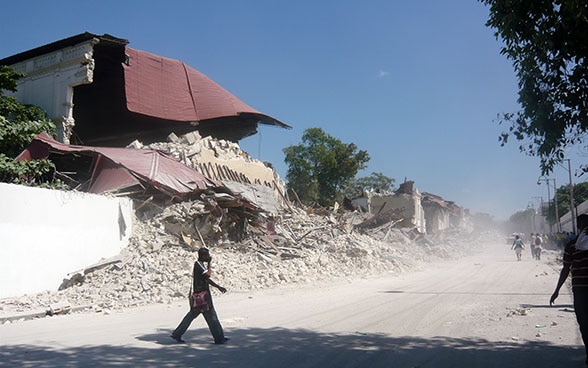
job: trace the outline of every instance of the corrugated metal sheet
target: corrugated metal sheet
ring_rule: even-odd
[[[214,188],[225,187],[222,183],[210,179],[193,169],[158,151],[143,149],[96,147],[69,145],[58,142],[45,133],[41,133],[33,141],[29,147],[18,156],[16,160],[28,160],[46,158],[52,153],[77,153],[96,157],[91,180],[88,191],[92,193],[103,193],[108,191],[119,190],[139,182],[145,183],[167,193],[178,194],[185,194]]]
[[[141,114],[169,120],[189,122],[196,122],[225,117],[234,117],[244,114],[253,114],[259,117],[260,122],[279,126],[285,128],[291,127],[252,108],[222,87],[200,72],[178,60],[172,59],[126,47],[126,53],[128,57],[128,64],[124,66],[126,101],[128,110]]]

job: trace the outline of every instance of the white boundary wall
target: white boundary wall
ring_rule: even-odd
[[[68,274],[93,264],[104,258],[115,256],[128,245],[128,240],[132,232],[132,201],[127,198],[116,198],[77,192],[34,188],[0,182],[0,298],[19,296],[49,290],[57,290]]]
[[[562,231],[567,232],[572,232],[573,230],[571,211],[568,211],[564,216],[560,217],[560,221],[562,229]],[[588,213],[588,201],[584,201],[579,205],[576,206],[577,213],[576,216],[581,214]]]

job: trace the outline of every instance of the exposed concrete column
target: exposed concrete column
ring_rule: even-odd
[[[73,116],[73,106],[74,108],[73,99],[73,87],[69,85],[65,87],[66,95],[63,105],[64,115],[62,115],[60,121],[55,123],[58,128],[58,135],[57,139],[65,143],[69,144],[71,135],[75,124],[75,120]]]
[[[57,127],[58,140],[68,144],[75,121],[73,117],[73,88],[79,85],[92,83],[95,64],[93,57],[93,46],[100,41],[94,38],[79,44],[23,61],[9,66],[15,70],[24,73],[25,77],[18,81],[17,92],[6,94],[14,96],[21,103],[39,106],[47,112],[49,119],[55,123]]]
[[[422,233],[426,233],[426,226],[425,215],[424,210],[422,206],[422,196],[419,192],[418,189],[414,188],[411,194],[413,202],[413,222],[417,229]]]

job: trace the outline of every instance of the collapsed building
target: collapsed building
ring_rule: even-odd
[[[199,71],[179,61],[128,47],[129,41],[106,34],[99,35],[86,32],[1,59],[0,63],[26,75],[18,81],[17,92],[5,94],[15,96],[20,103],[36,105],[44,109],[57,127],[59,141],[72,144],[123,147],[135,140],[150,143],[164,140],[171,132],[180,135],[197,130],[201,136],[209,136],[234,142],[256,133],[259,123],[290,129],[288,125],[249,106]]]
[[[260,123],[290,129],[288,125],[251,107],[200,72],[180,61],[130,48],[128,40],[106,34],[102,35],[86,32],[1,59],[0,65],[6,65],[25,75],[18,83],[16,92],[5,92],[22,103],[37,105],[44,109],[57,128],[57,142],[46,136],[38,136],[18,160],[49,158],[56,164],[58,177],[77,190],[100,194],[131,195],[136,199],[151,200],[164,196],[176,200],[199,196],[203,191],[216,193],[216,199],[233,209],[246,203],[250,210],[259,207],[274,216],[286,202],[285,184],[270,165],[253,159],[238,148],[237,141],[256,133]],[[226,199],[239,193],[240,201]],[[136,168],[142,165],[144,172],[138,173]],[[150,167],[156,167],[157,173],[149,172]],[[176,165],[170,157],[185,165]]]
[[[24,160],[47,158],[56,165],[55,176],[66,183],[77,192],[132,198],[137,216],[182,201],[199,201],[201,225],[189,220],[177,233],[183,239],[220,238],[224,231],[236,238],[242,237],[249,224],[266,221],[277,214],[286,203],[285,185],[269,164],[254,160],[238,148],[237,141],[257,132],[260,123],[290,129],[288,125],[251,107],[203,74],[180,61],[129,48],[127,40],[107,35],[97,35],[86,32],[2,59],[0,63],[25,74],[18,82],[16,92],[2,91],[7,95],[12,95],[21,103],[41,106],[57,127],[57,140],[41,133],[17,159]],[[59,244],[59,239],[44,239],[51,243]],[[134,224],[126,224],[130,230]]]
[[[257,132],[258,124],[265,124],[290,129],[288,125],[251,107],[200,72],[180,61],[131,48],[128,40],[106,34],[100,35],[86,32],[2,59],[0,63],[25,74],[12,95],[22,103],[41,106],[57,126],[57,142],[50,143],[47,137],[38,137],[34,145],[46,145],[44,154],[31,155],[32,147],[18,159],[51,158],[56,164],[59,176],[76,189],[93,193],[132,195],[143,200],[153,198],[154,193],[164,193],[172,198],[179,198],[178,187],[168,191],[158,180],[143,181],[131,170],[120,162],[121,156],[136,154],[132,149],[152,150],[150,156],[143,152],[144,162],[170,162],[154,152],[162,152],[192,169],[187,175],[194,175],[199,182],[210,181],[204,185],[185,184],[191,179],[178,179],[178,185],[185,186],[189,193],[199,195],[202,191],[211,190],[229,195],[238,193],[244,201],[272,215],[289,206],[285,184],[269,164],[256,161],[239,149],[238,141]],[[452,225],[461,226],[464,215],[459,207],[433,195],[422,196],[411,181],[403,183],[393,194],[366,193],[353,201],[354,205],[380,217],[392,215],[399,226],[414,227],[421,233],[441,231]],[[108,147],[123,149],[115,154],[119,162],[107,158]],[[172,171],[158,175],[176,176],[182,171],[176,167]],[[125,166],[115,175],[105,175],[115,167]],[[76,148],[68,148],[66,144],[76,144]],[[458,220],[449,221],[449,213]]]
[[[352,202],[362,211],[344,214],[325,210],[298,208],[290,203],[284,182],[269,164],[254,159],[238,147],[238,140],[256,133],[259,123],[290,129],[288,125],[252,108],[201,73],[179,61],[128,48],[128,41],[111,36],[84,33],[0,60],[0,64],[26,73],[14,95],[20,102],[37,105],[45,109],[58,128],[57,140],[46,134],[38,135],[17,160],[47,158],[55,163],[57,176],[77,191],[132,198],[136,217],[128,250],[121,256],[78,270],[69,270],[61,286],[63,290],[79,287],[87,294],[83,302],[97,303],[87,285],[120,279],[120,274],[141,279],[133,292],[122,291],[125,306],[141,304],[163,295],[173,299],[184,295],[178,280],[191,268],[179,259],[200,246],[214,246],[242,253],[248,251],[250,261],[261,262],[260,272],[269,274],[270,280],[263,279],[265,285],[306,279],[300,272],[316,268],[323,269],[326,275],[340,275],[353,263],[367,269],[382,272],[411,261],[399,258],[418,237],[413,233],[441,232],[463,222],[463,209],[432,195],[421,194],[412,182],[404,182],[395,193],[368,193]],[[107,267],[117,277],[94,277],[96,271]],[[231,287],[251,287],[255,280],[247,277]],[[160,266],[168,257],[158,253],[164,248],[177,257]],[[114,304],[113,290],[105,290],[104,295]],[[232,264],[226,272],[238,272],[240,266]],[[276,264],[277,261],[289,261],[297,266]],[[450,253],[444,248],[439,254]]]
[[[424,209],[427,233],[437,233],[452,228],[466,228],[471,225],[468,219],[468,211],[451,201],[446,201],[441,197],[430,193],[424,192],[423,197],[421,202]]]
[[[468,220],[467,211],[453,202],[445,200],[441,197],[430,193],[420,193],[411,180],[401,183],[396,191],[384,193],[372,190],[365,191],[362,195],[351,200],[352,205],[365,212],[375,215],[388,221],[393,221],[402,227],[411,227],[423,234],[435,234],[453,228],[467,229],[471,227]]]

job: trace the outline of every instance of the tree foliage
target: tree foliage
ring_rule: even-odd
[[[510,125],[508,132],[502,133],[499,139],[503,146],[512,134],[520,143],[519,149],[523,152],[540,158],[542,175],[546,175],[564,158],[565,148],[584,142],[588,131],[588,2],[584,0],[478,0],[489,7],[490,15],[486,25],[496,30],[494,35],[504,43],[500,52],[512,61],[518,78],[519,92],[518,101],[522,107],[521,111],[501,114],[498,122]],[[588,172],[588,165],[582,164],[581,169]]]
[[[532,225],[535,214],[534,208],[526,208],[528,209],[518,211],[514,214],[510,216],[509,221],[509,226],[514,230],[518,232],[529,233],[533,231],[533,227]]]
[[[17,88],[17,81],[25,75],[15,71],[8,66],[0,65],[0,90],[6,90],[12,92],[16,92]]]
[[[394,188],[395,179],[387,176],[380,172],[374,172],[369,175],[370,176],[351,179],[345,186],[344,193],[347,197],[352,198],[362,193],[362,191],[367,190],[373,189],[377,192],[381,192],[392,191]]]
[[[570,211],[571,205],[571,200],[569,188],[569,185],[562,185],[556,191],[557,195],[558,213],[560,217]],[[584,182],[573,185],[573,190],[574,202],[575,206],[577,206],[588,199],[588,182]],[[555,207],[554,205],[548,206],[547,207],[546,219],[551,223],[556,223]]]
[[[5,66],[0,66],[0,182],[5,182],[28,185],[58,187],[64,186],[61,182],[53,179],[53,173],[55,169],[53,163],[47,160],[21,161],[15,161],[14,158],[27,147],[35,136],[42,132],[47,132],[54,135],[55,131],[55,125],[47,119],[46,113],[40,107],[20,104],[14,97],[4,95],[1,91],[16,91],[17,81],[24,76]]]
[[[309,128],[303,134],[301,144],[289,146],[283,149],[285,156],[285,162],[288,166],[286,177],[288,189],[294,190],[302,202],[309,205],[331,206],[345,184],[356,175],[359,170],[363,169],[370,158],[366,151],[358,150],[354,143],[346,144],[326,133],[321,128]]]

